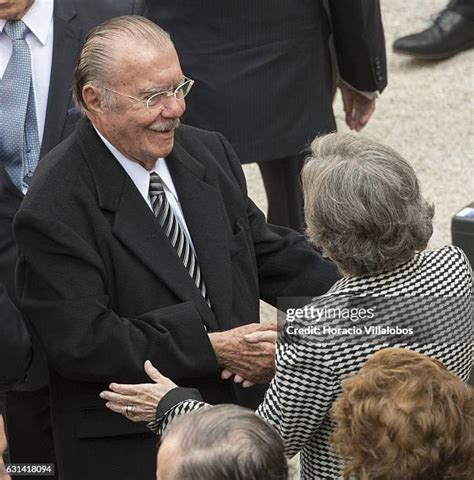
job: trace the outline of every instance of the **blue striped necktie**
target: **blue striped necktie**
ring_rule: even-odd
[[[21,21],[8,21],[4,27],[4,33],[12,39],[12,54],[0,83],[0,160],[14,184],[20,189],[27,187],[37,165],[40,153],[40,143],[37,123],[34,90],[32,78],[31,56],[30,50],[25,38],[29,30],[27,26]]]
[[[163,184],[160,176],[153,171],[150,176],[149,194],[153,211],[165,233],[192,279],[210,307],[210,304],[204,280],[201,275],[201,271],[198,260],[166,197]]]

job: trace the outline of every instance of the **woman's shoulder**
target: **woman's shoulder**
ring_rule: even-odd
[[[452,245],[446,245],[440,247],[429,249],[423,251],[418,254],[427,258],[456,258],[460,259],[464,262],[469,263],[465,254],[462,249],[456,246]]]
[[[454,275],[461,281],[460,274],[464,274],[466,276],[466,280],[472,281],[472,271],[470,263],[466,255],[462,249],[453,245],[448,245],[424,251],[418,254],[422,260],[421,266],[426,269],[435,269],[439,274],[443,274],[447,276]]]
[[[432,258],[452,258],[457,259],[465,264],[469,265],[469,261],[466,256],[466,255],[462,249],[453,245],[445,245],[442,247],[438,247],[423,251],[420,255],[424,255],[425,257]]]

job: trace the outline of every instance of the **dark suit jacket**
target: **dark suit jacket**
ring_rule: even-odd
[[[202,0],[147,0],[145,14],[170,33],[177,49],[184,73],[196,80],[196,84],[187,99],[186,123],[206,129],[219,131],[228,138],[243,163],[278,159],[298,154],[304,150],[316,135],[336,130],[332,108],[334,75],[328,41],[332,32],[341,77],[354,87],[363,91],[382,91],[386,84],[385,44],[378,0],[228,0],[217,2]],[[323,4],[329,4],[329,15]]]
[[[20,313],[10,300],[3,285],[0,282],[0,363],[1,367],[0,372],[0,392],[7,390],[24,380],[28,368],[32,357],[32,348],[30,336]]]
[[[211,311],[179,259],[165,234],[129,177],[98,137],[91,125],[84,120],[79,123],[77,132],[43,159],[15,221],[15,231],[19,247],[17,279],[20,302],[48,356],[52,398],[53,426],[60,470],[66,479],[154,478],[154,439],[143,424],[135,424],[107,410],[98,395],[111,381],[131,383],[144,382],[143,363],[148,358],[166,375],[183,385],[199,388],[206,400],[214,403],[233,402],[255,407],[262,398],[262,388],[243,389],[220,380],[219,369],[206,331],[227,330],[259,319],[259,297],[275,305],[279,295],[317,295],[325,292],[337,277],[334,267],[307,245],[303,237],[288,229],[267,225],[263,215],[247,196],[245,180],[238,158],[221,135],[183,126],[176,131],[174,150],[167,161],[197,253],[212,305]]]
[[[79,111],[73,104],[71,93],[74,67],[85,35],[93,27],[109,18],[125,14],[142,13],[142,0],[55,0],[54,9],[54,36],[52,66],[45,124],[41,150],[41,157],[73,131],[75,124],[80,117]],[[4,284],[12,300],[16,303],[16,298],[13,282],[16,257],[16,248],[12,228],[13,218],[21,203],[24,195],[14,186],[0,161],[0,282]],[[44,359],[36,348],[32,369],[29,373],[25,389],[36,389],[45,384],[47,379]]]

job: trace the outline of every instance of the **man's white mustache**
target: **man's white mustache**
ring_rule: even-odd
[[[167,131],[178,128],[181,122],[179,118],[175,118],[177,119],[170,120],[163,122],[158,122],[151,126],[149,128],[154,131],[158,132],[162,132]]]

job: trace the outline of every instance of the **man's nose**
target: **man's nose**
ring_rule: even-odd
[[[175,118],[180,117],[184,113],[185,109],[185,99],[178,99],[173,95],[169,96],[171,97],[167,97],[161,114],[165,118]]]

